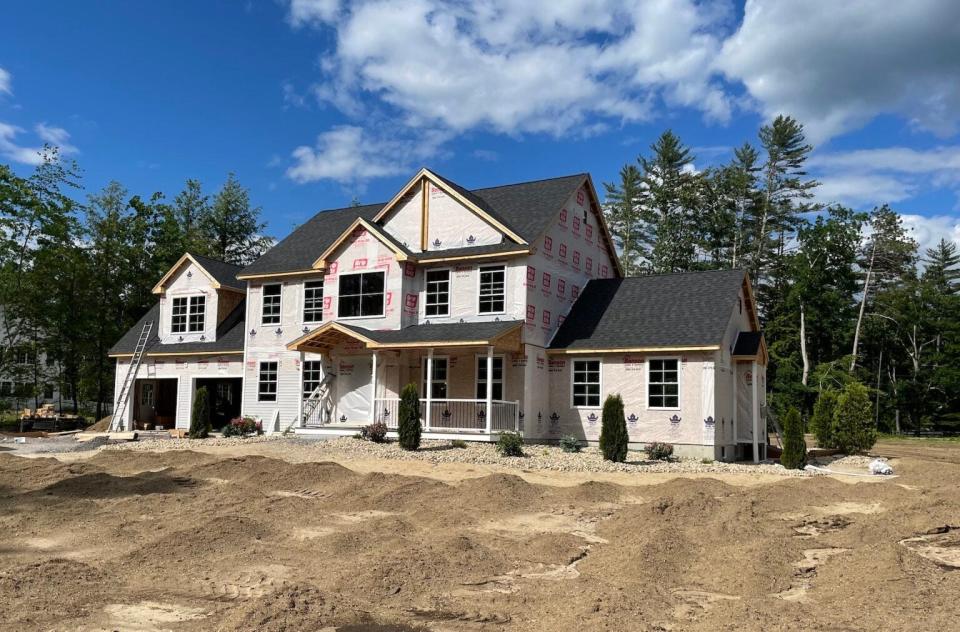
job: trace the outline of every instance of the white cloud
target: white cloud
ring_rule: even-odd
[[[0,156],[11,161],[23,164],[32,165],[39,165],[42,161],[40,154],[41,148],[24,146],[20,145],[15,142],[15,137],[19,134],[23,132],[22,128],[0,122]]]
[[[4,69],[5,68],[0,67],[0,93],[12,94],[12,78],[9,72]]]
[[[958,52],[960,4],[954,0],[913,0],[909,2],[878,2],[867,0],[811,0],[804,2],[785,2],[774,0],[747,0],[743,22],[736,33],[726,40],[716,66],[734,80],[742,81],[759,108],[767,117],[784,112],[804,122],[811,138],[817,142],[859,127],[884,112],[899,115],[917,126],[944,136],[954,133],[960,122],[960,66]]]
[[[287,18],[290,24],[297,27],[324,22],[333,19],[337,14],[339,10],[339,0],[290,0],[289,5],[289,10]]]
[[[54,126],[50,126],[42,122],[35,126],[35,134],[45,143],[58,148],[62,154],[72,154],[78,151],[76,147],[69,143],[70,135],[64,128]]]
[[[936,246],[942,238],[955,243],[960,247],[960,218],[953,216],[938,216],[928,217],[911,214],[901,214],[904,226],[911,230],[912,237],[919,243],[919,252],[922,258],[927,249]]]
[[[314,146],[299,146],[291,153],[295,163],[285,172],[287,176],[300,184],[320,180],[331,180],[345,184],[356,183],[376,178],[392,176],[408,173],[419,162],[435,154],[439,146],[446,139],[435,134],[415,138],[401,139],[392,135],[376,135],[356,126],[345,125],[334,128],[319,135]]]

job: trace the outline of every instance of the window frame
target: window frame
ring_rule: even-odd
[[[476,306],[478,315],[498,315],[506,313],[507,301],[507,268],[505,264],[495,264],[497,265],[479,266],[477,270],[477,299]],[[503,274],[502,308],[498,311],[481,311],[481,304],[483,297],[481,293],[483,285],[482,277],[485,270],[493,270],[498,268]]]
[[[260,320],[261,326],[282,325],[283,291],[283,283],[266,283],[261,286],[261,309]],[[276,314],[276,321],[268,321],[266,312],[267,302],[267,288],[278,287],[280,292],[276,295],[278,299]],[[271,318],[275,315],[270,314]]]
[[[452,291],[453,279],[452,268],[433,268],[424,270],[423,286],[424,290],[423,308],[422,313],[423,318],[441,318],[450,317],[452,305]],[[430,289],[430,282],[428,278],[430,273],[445,272],[447,275],[447,291],[446,312],[441,314],[428,314],[427,310],[429,303]]]
[[[570,402],[571,408],[579,410],[594,410],[602,408],[603,394],[603,359],[599,357],[574,358],[570,364]],[[576,371],[576,362],[598,362],[598,379],[597,383],[598,387],[597,401],[597,405],[592,405],[588,402],[581,405],[576,404],[575,397],[574,386],[579,383],[575,380]],[[592,384],[592,382],[582,382],[582,384]]]
[[[140,399],[140,405],[144,406],[155,407],[155,390],[154,383],[148,381],[141,384]]]
[[[383,318],[386,314],[386,295],[387,273],[383,270],[369,270],[338,275],[337,284],[337,320],[350,320],[374,318]],[[348,296],[357,296],[360,300],[360,314],[356,316],[343,316],[341,313],[343,295],[341,292],[341,283],[345,277],[369,275],[382,275],[383,281],[383,289],[381,293],[382,299],[382,308],[379,314],[362,314],[364,296],[362,289],[363,281],[361,277],[360,294],[349,294]],[[372,293],[367,296],[373,296]]]
[[[315,389],[319,386],[323,379],[324,373],[323,364],[323,360],[303,360],[301,368],[301,398],[305,401],[309,398]],[[317,379],[307,379],[308,372],[315,372],[319,373]],[[306,386],[308,382],[314,385],[308,391]],[[311,366],[310,370],[306,367],[309,363]],[[314,368],[312,365],[319,365],[319,368]]]
[[[202,333],[205,331],[206,319],[206,296],[202,294],[189,296],[187,315],[187,333]],[[199,316],[198,322],[199,327],[195,329],[193,316]],[[199,299],[200,311],[195,311],[195,301]]]
[[[279,368],[279,361],[274,360],[270,361],[262,361],[258,362],[257,387],[257,401],[261,402],[276,403],[278,398]],[[265,365],[274,365],[272,370],[273,376],[273,381],[263,379],[265,374],[269,375],[270,369],[265,369]],[[263,387],[272,383],[273,389],[272,393],[265,391]],[[272,395],[272,398],[264,398],[265,395]]]
[[[436,363],[439,359],[445,363],[445,376],[443,380],[429,380],[434,383],[443,382],[446,393],[443,397],[436,397],[435,393],[431,392],[431,401],[442,400],[446,400],[450,399],[450,391],[449,387],[450,375],[450,367],[449,356],[442,356],[434,355],[432,359],[434,372],[436,369]],[[422,398],[426,398],[427,392],[426,388],[427,380],[426,370],[427,362],[427,356],[422,356],[421,369],[420,373],[421,379],[421,388]]]
[[[186,295],[182,296],[175,296],[171,297],[171,311],[170,332],[173,334],[180,334],[187,333],[189,310],[189,296]],[[177,305],[178,301],[183,301],[183,314],[177,314]],[[182,328],[178,330],[177,323],[177,317],[182,316]]]
[[[303,290],[302,294],[303,300],[301,316],[303,324],[316,324],[324,322],[323,321],[324,279],[317,279],[305,280],[303,284]],[[307,301],[310,300],[315,302],[318,300],[315,295],[309,300],[306,292],[311,291],[315,291],[319,289],[319,307],[311,308],[311,312],[319,312],[319,318],[314,320],[308,318],[308,312]],[[311,284],[317,284],[311,288],[307,286]]]
[[[501,377],[499,380],[493,379],[494,391],[499,383],[501,392],[499,398],[494,395],[491,401],[505,401],[506,365],[503,354],[493,354],[494,364],[499,360],[501,364]],[[487,354],[475,354],[476,360],[474,364],[475,371],[474,390],[478,400],[486,400],[486,388],[484,387],[483,395],[479,396],[480,376],[480,372],[481,364],[486,367]]]
[[[677,411],[681,410],[682,384],[682,360],[680,356],[651,356],[646,359],[644,370],[644,384],[645,402],[646,410],[665,411]],[[665,361],[670,360],[676,361],[677,384],[677,405],[674,407],[668,406],[658,407],[650,405],[651,367],[650,365],[651,361]],[[655,384],[672,384],[672,382],[658,382]],[[668,396],[664,395],[662,397],[666,398]]]

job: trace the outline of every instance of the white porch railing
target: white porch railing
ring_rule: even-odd
[[[482,399],[448,399],[431,399],[430,406],[429,425],[427,421],[427,399],[421,399],[421,423],[424,431],[451,432],[498,432],[509,431],[518,432],[522,430],[518,401],[491,400],[489,424],[487,417],[487,401]],[[391,429],[396,429],[398,424],[399,398],[378,398],[374,400],[375,410],[375,420],[384,422]]]

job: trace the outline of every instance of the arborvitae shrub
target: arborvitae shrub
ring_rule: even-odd
[[[400,447],[407,450],[416,450],[420,447],[421,437],[420,408],[419,396],[416,385],[411,383],[405,386],[401,393],[398,415],[398,431]]]
[[[189,432],[189,438],[204,438],[208,437],[211,430],[210,411],[208,393],[206,387],[200,387],[196,392],[192,410],[191,422]]]
[[[782,424],[783,434],[783,449],[780,461],[783,466],[788,469],[802,469],[806,464],[806,447],[803,432],[803,425],[800,413],[796,408],[791,407],[784,416]]]
[[[624,462],[626,458],[629,440],[624,412],[624,407],[622,399],[618,393],[607,397],[603,407],[599,445],[603,458],[615,462]]]
[[[825,448],[832,448],[834,442],[832,437],[833,419],[834,413],[837,403],[838,395],[836,391],[830,390],[825,390],[820,393],[814,406],[812,415],[810,419],[810,431],[814,434],[818,447]]]
[[[844,389],[837,398],[837,403],[834,412],[831,432],[833,447],[847,454],[851,454],[865,451],[871,448],[876,440],[876,431],[871,404],[867,387],[857,382],[851,382]]]

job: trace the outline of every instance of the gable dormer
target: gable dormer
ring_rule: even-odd
[[[439,251],[509,243],[526,244],[525,240],[506,225],[478,198],[466,190],[426,169],[422,169],[374,218],[374,222],[382,226],[383,230],[413,252]]]
[[[160,296],[160,314],[157,331],[161,344],[174,344],[186,342],[215,342],[217,328],[245,298],[245,289],[235,278],[241,267],[186,252],[171,268],[151,291]]]

